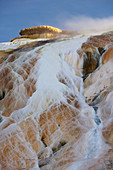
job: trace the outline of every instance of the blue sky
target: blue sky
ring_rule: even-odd
[[[107,18],[111,16],[113,16],[113,0],[0,0],[0,42],[7,41],[19,35],[19,31],[24,28],[40,25],[49,25],[61,28],[62,29],[67,29],[66,25],[65,23],[73,18],[79,16],[85,16],[90,17],[95,19],[100,18]]]

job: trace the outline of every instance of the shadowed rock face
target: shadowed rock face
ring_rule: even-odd
[[[19,46],[8,53],[7,48],[3,51],[9,54],[7,57],[5,55],[0,66],[0,146],[0,165],[1,170],[24,169],[34,168],[33,169],[52,170],[70,169],[85,170],[108,169],[113,168],[113,113],[112,109],[113,97],[113,78],[112,74],[113,70],[112,45],[108,43],[112,40],[112,35],[96,36],[88,38],[86,43],[81,44],[81,49],[77,50],[78,54],[76,53],[74,44],[81,43],[80,39],[74,39],[62,41],[56,41],[35,42],[28,41],[21,47],[21,39]],[[41,31],[42,27],[37,27],[23,30],[23,34],[34,34],[37,28]],[[60,33],[60,30],[55,30],[51,27],[43,27],[44,29],[55,32],[55,31]],[[81,76],[82,74],[86,76],[84,82]],[[102,63],[99,62],[101,55],[102,57]]]
[[[105,35],[101,35],[95,36],[88,38],[87,42],[83,43],[80,50],[78,50],[78,54],[83,56],[84,63],[83,68],[83,74],[84,76],[90,73],[96,69],[98,67],[101,60],[101,55],[102,57],[102,63],[106,62],[111,58],[112,54],[112,47],[109,46],[112,46],[113,38],[113,34],[107,34]],[[111,48],[109,49],[107,53],[106,49],[106,45],[109,45],[107,46]],[[103,53],[105,52],[106,50],[106,52],[104,55]],[[103,57],[102,55],[103,54]]]

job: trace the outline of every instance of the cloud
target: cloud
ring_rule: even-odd
[[[101,32],[113,30],[113,16],[106,18],[93,18],[86,16],[74,16],[69,19],[65,19],[62,25],[64,29],[69,30],[78,31],[89,32],[87,31],[94,32]]]

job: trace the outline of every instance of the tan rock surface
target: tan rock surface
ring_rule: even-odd
[[[84,94],[85,98],[86,96],[86,100],[89,104],[90,103],[94,100],[97,95],[97,98],[99,94],[100,95],[105,90],[109,87],[111,86],[113,79],[112,72],[113,74],[113,69],[112,65],[113,61],[112,59],[104,65],[101,65],[95,72],[91,74],[85,79],[84,84],[84,89],[85,87]]]
[[[79,56],[73,51],[76,49],[68,48],[66,44],[68,40],[60,42],[50,41],[42,42],[42,44],[36,42],[27,46],[26,45],[21,49],[16,48],[16,51],[11,52],[11,54],[7,56],[2,57],[7,60],[1,62],[0,69],[0,116],[4,119],[0,124],[0,165],[2,170],[31,169],[31,168],[35,169],[50,170],[56,169],[57,170],[65,169],[80,170],[92,170],[108,168],[109,169],[113,167],[113,114],[112,108],[113,96],[113,66],[112,68],[113,63],[111,46],[109,46],[109,42],[112,41],[113,36],[110,34],[106,35],[90,37],[81,47],[78,51]],[[30,28],[21,31],[21,34],[32,35],[44,32],[61,33],[61,30],[50,27],[39,27],[37,28]],[[103,48],[107,51],[103,55],[102,64],[98,67]],[[88,76],[84,81],[84,90],[82,78],[78,72],[82,70],[83,75]],[[72,46],[75,40],[78,44],[79,39],[71,39],[68,44]],[[66,50],[63,49],[65,45]],[[86,97],[87,104],[85,101]],[[2,53],[7,52],[7,50]],[[91,105],[90,107],[87,103]],[[83,96],[84,93],[85,99]]]
[[[38,168],[37,162],[37,158],[36,154],[33,150],[29,143],[26,142],[24,135],[17,125],[13,124],[4,129],[0,133],[0,163],[2,167],[0,168],[3,170],[10,170],[19,168],[23,168],[27,169],[28,168],[33,168],[36,164]]]
[[[0,65],[4,60],[10,53],[2,51],[0,51]]]
[[[112,46],[109,48],[108,49],[102,56],[102,64],[104,64],[108,62],[109,60],[113,58],[113,46]]]
[[[113,54],[112,50],[113,34],[111,33],[112,34],[101,35],[93,36],[89,38],[88,38],[87,42],[83,43],[81,47],[81,52],[80,57],[82,54],[84,62],[83,68],[84,72],[83,70],[83,75],[86,75],[90,73],[96,69],[98,67],[101,60],[100,59],[100,55],[101,57],[102,53],[103,55],[102,59],[102,63],[103,63],[107,62],[111,57],[112,59],[112,52]],[[106,45],[110,47],[110,48],[107,53],[107,50],[105,54],[103,54],[103,52],[104,53],[106,49],[105,50]],[[79,50],[78,53],[79,55]]]
[[[56,33],[60,33],[63,31],[59,29],[51,26],[37,26],[35,27],[34,27],[23,29],[20,31],[20,35],[27,35],[36,34],[39,33],[37,34],[46,33],[52,33],[50,32]]]
[[[89,162],[87,159],[86,163],[84,162],[82,166],[86,166],[86,170],[96,170],[100,169],[102,170],[106,169],[111,170],[113,169],[113,108],[112,110],[113,106],[113,79],[112,72],[113,74],[113,69],[112,65],[113,61],[112,57],[113,57],[112,43],[110,43],[109,40],[112,42],[112,35],[108,34],[110,35],[103,36],[103,38],[100,42],[100,45],[97,38],[97,42],[95,44],[96,47],[104,47],[106,51],[102,54],[102,63],[99,68],[92,73],[85,79],[84,84],[84,89],[85,87],[84,93],[86,100],[89,104],[97,107],[98,109],[97,113],[100,118],[102,123],[101,124],[102,139],[105,144],[106,144],[105,148],[108,147],[108,150],[95,159],[91,159]],[[89,42],[91,42],[91,39],[89,39]],[[99,35],[99,39],[101,38]]]
[[[0,80],[1,98],[3,98],[4,99],[0,101],[0,106],[2,107],[2,111],[3,111],[2,115],[7,116],[9,116],[13,111],[23,107],[25,106],[28,99],[33,93],[35,90],[35,82],[36,82],[33,77],[29,78],[30,72],[33,67],[34,66],[36,61],[39,59],[37,53],[34,58],[32,56],[28,54],[28,57],[29,61],[27,61],[27,58],[22,58],[23,63],[18,64],[17,58],[18,59],[22,53],[18,54],[18,52],[14,52],[16,53],[10,55],[8,58],[3,64],[0,71]],[[25,54],[24,52],[23,55]],[[17,102],[14,102],[15,101]]]
[[[40,26],[39,26],[27,28],[20,30],[20,37],[17,37],[10,40],[11,42],[17,39],[25,38],[34,39],[41,38],[45,39],[43,38],[48,39],[56,38],[65,37],[72,36],[71,33],[72,35],[72,31],[62,31],[61,29],[50,26],[44,25]]]
[[[93,36],[89,38],[87,42],[83,43],[81,48],[83,49],[81,50],[87,50],[87,46],[88,44],[91,48],[94,47],[92,48],[97,47],[102,47],[103,48],[108,44],[112,42],[113,42],[113,35],[111,32],[110,34],[102,35]]]

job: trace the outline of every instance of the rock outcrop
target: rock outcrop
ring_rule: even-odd
[[[84,76],[92,72],[93,71],[99,66],[102,54],[106,51],[106,52],[103,56],[102,59],[102,63],[107,61],[104,60],[107,60],[108,61],[110,57],[111,59],[112,53],[112,48],[113,38],[113,34],[111,33],[112,34],[101,35],[95,36],[88,38],[87,42],[83,43],[81,47],[82,48],[78,50],[78,54],[83,56],[84,63],[83,68],[83,72]],[[108,53],[106,50],[106,48],[109,48]]]
[[[27,29],[22,29],[19,34],[22,35],[29,35],[38,34],[51,33],[61,33],[62,31],[63,30],[50,26],[35,26],[37,27],[25,28]]]
[[[42,40],[42,38],[49,39],[58,38],[71,36],[72,32],[73,31],[62,31],[61,29],[50,26],[42,25],[43,26],[39,26],[27,28],[21,30],[20,33],[20,37],[18,37],[11,39],[11,42],[15,40],[16,39],[26,38],[33,39],[41,38]]]
[[[109,47],[108,45],[108,49],[106,51],[102,56],[102,64],[104,64],[108,62],[112,57],[113,59],[113,43],[112,46]]]
[[[113,34],[104,35],[91,37],[86,41],[87,38],[81,38],[65,39],[65,41],[56,40],[48,41],[34,41],[26,39],[14,40],[14,42],[18,42],[15,47],[10,43],[1,50],[0,77],[0,166],[1,170],[23,169],[62,170],[60,169],[85,170],[108,169],[113,169],[113,112],[112,108],[113,96],[113,79],[112,75],[113,69],[113,51],[112,46],[113,38]],[[55,29],[52,27],[37,27],[23,30],[20,32],[22,36],[47,33],[59,34],[63,32],[59,29]]]
[[[99,68],[98,68],[85,79],[84,84],[84,96],[86,97],[86,101],[92,106],[97,108],[97,113],[100,118],[102,123],[101,127],[102,137],[103,141],[107,144],[108,150],[104,155],[100,155],[97,160],[92,159],[90,164],[89,169],[109,169],[109,170],[113,169],[113,123],[113,109],[112,111],[113,104],[112,106],[113,100],[113,75],[112,77],[113,69],[112,65],[113,61],[113,55],[112,44],[113,40],[112,38],[112,34],[107,34],[109,35],[103,35],[104,41],[99,44],[97,43],[99,49],[99,46],[103,48],[104,51],[103,52],[100,57],[102,62],[100,64]]]

